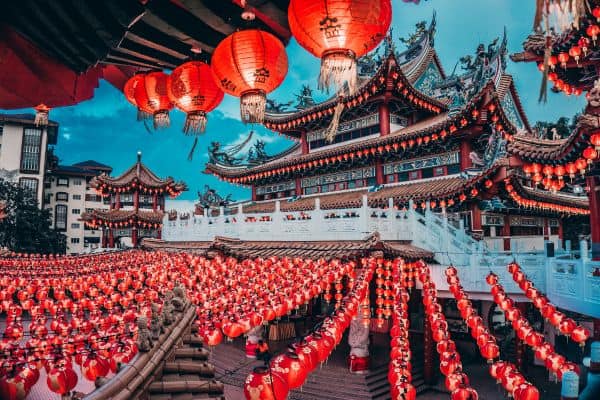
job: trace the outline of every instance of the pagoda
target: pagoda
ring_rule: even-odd
[[[538,249],[548,240],[561,244],[565,218],[589,215],[588,198],[570,185],[570,180],[578,177],[587,164],[567,173],[547,176],[540,170],[529,174],[529,163],[560,151],[576,153],[582,144],[557,142],[542,147],[525,114],[512,78],[506,71],[507,46],[506,33],[488,45],[479,44],[475,53],[461,58],[459,68],[448,75],[442,67],[434,46],[436,16],[428,26],[425,22],[418,23],[415,33],[401,41],[407,45],[406,50],[399,52],[390,36],[376,53],[359,61],[359,88],[354,95],[338,95],[318,104],[313,100],[309,89],[304,88],[294,110],[271,104],[264,123],[266,127],[295,141],[293,146],[278,155],[257,157],[253,152],[246,162],[229,152],[212,149],[206,171],[228,182],[252,188],[252,202],[244,206],[243,213],[274,212],[276,199],[281,212],[315,210],[315,202],[323,210],[357,207],[364,195],[370,207],[405,209],[409,207],[443,213],[456,223],[461,221],[473,237],[485,240],[499,250],[511,250],[511,239],[518,237],[535,242]],[[332,134],[332,122],[338,126]]]
[[[113,178],[104,173],[92,179],[89,184],[103,197],[110,197],[110,209],[95,209],[82,215],[82,220],[90,227],[96,229],[102,229],[102,247],[114,248],[116,238],[130,237],[133,248],[137,247],[139,240],[144,237],[160,239],[166,196],[175,198],[188,189],[184,182],[177,182],[171,177],[164,179],[157,177],[141,160],[141,152],[137,153],[137,162],[118,177]]]

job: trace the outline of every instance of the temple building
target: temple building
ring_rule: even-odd
[[[321,210],[341,209],[360,205],[364,195],[370,207],[404,210],[410,203],[419,210],[430,208],[447,216],[454,225],[466,227],[472,237],[485,240],[489,248],[497,250],[542,250],[548,240],[558,247],[563,245],[565,219],[588,214],[588,199],[565,172],[553,180],[539,171],[532,175],[523,171],[523,166],[546,152],[550,154],[557,145],[540,146],[524,112],[511,75],[506,72],[506,35],[485,46],[481,43],[474,54],[461,58],[459,67],[449,75],[443,70],[434,46],[436,18],[428,25],[419,22],[415,34],[401,41],[408,45],[405,51],[399,52],[389,37],[376,53],[359,61],[359,88],[353,96],[341,95],[317,104],[306,86],[299,95],[295,110],[272,102],[265,119],[266,127],[297,142],[290,148],[275,156],[268,156],[259,142],[245,160],[221,146],[212,146],[206,171],[228,182],[252,188],[252,201],[243,207],[243,213],[266,213],[275,211],[277,198],[281,212],[314,210],[317,199]]]
[[[114,179],[105,173],[95,177],[90,181],[90,185],[102,198],[109,198],[109,209],[98,208],[82,214],[81,218],[88,228],[102,230],[102,248],[114,248],[117,240],[124,238],[130,238],[132,247],[136,247],[140,238],[161,238],[162,223],[166,196],[174,198],[188,189],[184,182],[177,182],[171,177],[164,179],[157,177],[141,160],[141,152],[138,152],[136,163],[122,174]]]

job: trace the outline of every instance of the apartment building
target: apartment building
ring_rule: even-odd
[[[104,198],[97,193],[95,189],[90,187],[90,179],[103,173],[109,174],[113,171],[111,167],[92,160],[70,165],[55,165],[46,177],[44,196],[44,206],[51,211],[54,228],[65,233],[67,246],[67,254],[77,254],[89,252],[101,247],[102,230],[88,228],[81,219],[81,215],[94,209],[109,208],[109,198]]]
[[[0,114],[0,178],[13,182],[18,183],[23,187],[31,190],[41,207],[43,203],[44,178],[47,172],[47,163],[52,153],[52,147],[57,144],[58,128],[58,123],[50,120],[47,126],[34,126],[34,114]]]

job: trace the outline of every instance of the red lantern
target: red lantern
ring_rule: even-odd
[[[72,390],[76,386],[78,378],[74,371],[70,368],[62,367],[57,367],[52,369],[48,372],[47,379],[47,384],[49,388],[52,392],[57,393],[62,395],[66,394]]]
[[[136,107],[138,111],[137,115],[137,119],[140,120],[149,118],[152,115],[147,113],[138,106],[137,101],[135,97],[135,90],[138,84],[143,84],[144,74],[136,74],[127,81],[124,86],[123,91],[125,97],[130,103]]]
[[[279,373],[271,371],[265,367],[257,367],[247,376],[244,386],[244,393],[247,399],[268,400],[286,399],[289,391],[289,388],[286,381]]]
[[[308,371],[307,371],[296,353],[291,352],[287,352],[276,357],[272,360],[271,369],[276,372],[281,374],[286,380],[290,389],[294,389],[302,386],[306,377]]]
[[[223,99],[224,93],[215,82],[213,73],[209,65],[200,61],[192,61],[183,64],[172,71],[167,83],[168,94],[170,99],[175,105],[179,109],[186,113],[186,118],[183,130],[186,133],[192,133],[196,134],[204,132],[206,124],[206,114],[211,111],[219,105]]]
[[[338,90],[348,83],[351,95],[355,92],[357,85],[356,60],[374,49],[384,38],[391,23],[392,9],[390,0],[359,1],[341,0],[327,0],[323,1],[303,0],[291,0],[288,9],[288,16],[290,29],[300,45],[317,57],[321,59],[321,71],[319,81],[319,89],[328,88],[332,83]]]
[[[513,398],[516,400],[539,400],[540,397],[539,392],[536,387],[531,384],[527,382],[524,382],[514,388],[512,392]]]
[[[143,111],[153,116],[153,123],[155,129],[168,127],[170,123],[169,111],[173,106],[169,98],[167,91],[167,86],[168,76],[163,72],[152,72],[142,76],[144,80],[139,80],[134,88],[134,94],[136,105]]]
[[[583,156],[587,161],[588,163],[592,163],[597,157],[598,159],[598,153],[595,149],[594,147],[587,147],[583,152]]]
[[[469,387],[460,387],[456,389],[451,393],[451,400],[478,400],[478,393],[473,388]]]
[[[571,47],[569,51],[569,55],[574,58],[577,64],[578,65],[579,65],[579,61],[582,51],[581,47],[577,46],[579,45],[575,45]]]
[[[600,151],[600,133],[596,133],[590,136],[590,143],[594,146],[597,151]]]
[[[288,61],[284,46],[273,34],[256,29],[235,32],[223,40],[217,47],[212,56],[212,67],[217,83],[224,92],[240,98],[241,119],[246,123],[261,123],[264,119],[264,115],[266,104],[266,94],[271,92],[279,86],[287,73],[288,67]]]

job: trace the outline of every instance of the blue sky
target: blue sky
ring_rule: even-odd
[[[62,162],[67,164],[92,159],[112,166],[116,175],[134,163],[137,150],[143,151],[143,161],[160,176],[170,176],[186,181],[191,190],[180,197],[184,199],[195,199],[197,190],[208,184],[224,195],[231,193],[236,200],[249,198],[249,190],[222,182],[212,176],[201,173],[207,160],[206,150],[211,141],[233,143],[243,139],[253,128],[259,137],[267,142],[267,152],[272,153],[282,150],[293,143],[259,126],[246,126],[239,121],[239,99],[227,96],[219,108],[210,114],[206,133],[201,137],[193,162],[186,159],[193,139],[180,132],[185,117],[178,111],[171,112],[171,128],[149,133],[142,123],[136,122],[136,111],[114,87],[102,81],[93,99],[76,105],[52,110],[50,118],[60,123],[59,139],[56,151]],[[414,24],[422,20],[430,20],[435,9],[437,13],[437,30],[435,46],[446,72],[450,73],[461,56],[473,53],[478,43],[488,43],[496,37],[502,35],[503,27],[507,28],[510,53],[520,51],[522,42],[531,31],[534,9],[533,2],[518,0],[432,0],[416,5],[393,0],[394,13],[392,22],[395,39],[414,31]],[[538,104],[537,99],[541,75],[534,64],[516,64],[509,61],[507,71],[512,74],[531,124],[538,120],[555,120],[562,115],[570,117],[584,107],[584,95],[578,98],[549,93],[547,104]],[[283,84],[268,97],[284,102],[291,100],[302,84],[308,84],[315,90],[320,61],[307,53],[293,39],[288,46],[289,72]]]

